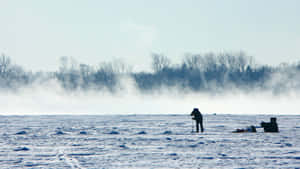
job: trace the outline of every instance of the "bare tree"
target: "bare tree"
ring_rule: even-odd
[[[115,60],[112,62],[112,66],[115,73],[120,74],[127,74],[131,72],[132,71],[132,67],[128,66],[121,60]]]
[[[171,63],[170,59],[165,56],[161,54],[154,54],[156,53],[152,54],[152,67],[156,73],[157,72],[160,71],[165,68],[169,67]]]
[[[60,59],[60,65],[59,69],[60,73],[66,73],[68,69],[68,57],[66,56],[62,56]]]
[[[203,57],[199,54],[195,55],[191,54],[186,54],[185,59],[184,57],[183,63],[190,69],[197,69],[201,70],[200,69],[203,65]]]
[[[6,76],[9,71],[9,70],[11,66],[11,59],[7,56],[4,54],[2,54],[0,58],[0,75],[2,76]]]

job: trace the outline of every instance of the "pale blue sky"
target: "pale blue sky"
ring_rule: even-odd
[[[12,57],[15,62],[22,65],[27,69],[40,70],[57,70],[59,58],[63,56],[72,56],[80,62],[95,65],[100,62],[121,58],[139,69],[149,66],[151,52],[163,53],[177,62],[186,53],[220,52],[224,51],[235,52],[242,50],[251,55],[260,63],[273,65],[282,62],[292,62],[300,60],[300,0],[209,0],[205,1],[197,0],[135,0],[119,1],[113,0],[109,1],[93,0],[50,0],[46,1],[36,0],[0,0],[0,19],[1,23],[0,30],[0,53],[4,53]]]

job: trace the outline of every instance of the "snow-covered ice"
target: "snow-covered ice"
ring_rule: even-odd
[[[192,121],[190,115],[105,115],[93,116],[0,116],[0,168],[295,168],[300,167],[300,116],[276,116],[279,127],[281,133],[263,133],[263,128],[257,128],[257,133],[232,133],[233,130],[251,125],[259,127],[260,121],[269,121],[271,115],[204,115],[205,133],[192,133]]]

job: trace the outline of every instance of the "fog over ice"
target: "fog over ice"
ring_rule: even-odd
[[[122,91],[115,93],[99,91],[89,91],[87,92],[79,91],[71,93],[65,92],[59,85],[55,83],[48,87],[25,88],[19,93],[9,92],[2,92],[0,96],[1,104],[1,115],[34,115],[65,114],[75,115],[84,114],[95,114],[99,115],[106,114],[189,114],[193,107],[198,107],[202,113],[207,114],[215,113],[220,114],[299,114],[299,96],[295,94],[291,93],[284,95],[275,96],[269,92],[262,92],[246,93],[239,91],[230,92],[220,95],[215,95],[200,93],[179,93],[176,89],[163,91],[151,94],[142,94],[131,86],[130,90]]]

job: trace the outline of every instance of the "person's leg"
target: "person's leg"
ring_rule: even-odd
[[[201,132],[204,132],[203,122],[201,121],[200,120]]]
[[[200,121],[196,120],[196,132],[199,133],[199,122]]]

